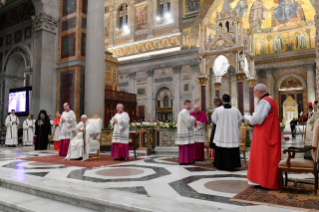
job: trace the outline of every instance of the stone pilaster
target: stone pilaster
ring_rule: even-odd
[[[231,93],[230,91],[231,97],[231,105],[234,106],[238,106],[238,89],[236,75],[235,70],[232,70],[230,73],[230,82],[231,86],[230,84],[231,89],[230,87]]]
[[[147,71],[147,86],[146,90],[147,102],[147,109],[146,118],[149,119],[155,119],[156,112],[155,109],[155,99],[153,99],[153,84],[154,84],[153,80],[154,70],[152,69]]]
[[[180,94],[181,94],[181,76],[180,78],[181,72],[181,66],[175,66],[174,68],[173,66],[174,76],[174,81],[173,81],[176,86],[177,84],[175,91],[174,89],[173,112],[173,116],[174,120],[177,120],[177,116],[182,106]]]
[[[114,9],[114,5],[110,5],[109,8],[109,17],[110,25],[109,42],[108,47],[112,47],[114,44],[114,39],[116,32],[115,34],[116,30],[116,21],[114,17],[116,17],[116,11]]]
[[[104,117],[104,95],[105,84],[104,51],[104,0],[96,0],[94,1],[88,1],[87,22],[86,54],[86,59],[85,68],[86,72],[85,77],[85,112],[88,117],[93,117],[95,114],[102,118]]]
[[[173,32],[175,33],[180,32],[179,27],[179,19],[180,21],[179,14],[179,2],[181,1],[171,1],[171,6],[172,4],[171,9],[172,18],[174,21],[174,28]]]
[[[54,93],[56,88],[54,82],[54,77],[56,61],[56,54],[57,44],[56,46],[57,26],[58,20],[47,14],[42,12],[32,17],[35,32],[34,33],[33,44],[34,42],[33,69],[33,76],[32,85],[33,89],[32,100],[32,106],[31,113],[36,114],[42,109],[46,109],[48,114],[54,114],[55,108],[54,97]]]
[[[156,0],[149,0],[148,3],[148,24],[147,28],[148,32],[147,31],[148,36],[147,34],[147,39],[149,39],[153,38],[153,27],[155,24],[156,13],[154,13],[154,7],[156,7]],[[156,11],[156,8],[155,9]]]
[[[130,73],[129,76],[129,86],[131,90],[131,91],[133,94],[136,88],[136,83],[135,79],[136,73]]]
[[[307,88],[308,102],[314,102],[315,100],[315,71],[314,73],[315,64],[313,63],[306,65],[307,75]]]
[[[194,62],[196,63],[191,64],[192,75],[191,85],[192,101],[195,105],[195,103],[199,103],[199,99],[200,87],[198,79],[198,75],[200,72],[199,62]]]
[[[130,5],[128,9],[129,11],[129,19],[128,17],[129,21],[128,22],[130,30],[130,41],[132,41],[132,43],[135,39],[135,8],[134,4],[135,2],[136,1],[132,0],[130,1]]]
[[[270,96],[274,97],[274,84],[273,73],[273,69],[267,69],[266,72],[266,78],[267,82],[266,84],[268,91],[268,92],[270,95]]]

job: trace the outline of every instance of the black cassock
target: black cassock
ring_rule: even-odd
[[[36,122],[35,127],[36,127],[35,131],[36,137],[35,150],[46,150],[48,145],[48,137],[51,133],[51,125],[49,119],[45,119],[41,122],[43,122],[43,125],[39,126],[38,124],[41,119],[38,119]]]

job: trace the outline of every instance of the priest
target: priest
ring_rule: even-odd
[[[254,89],[254,94],[259,100],[259,101],[252,116],[247,118],[250,124],[254,126],[253,136],[252,138],[248,172],[247,176],[249,184],[256,185],[269,189],[279,189],[278,174],[278,165],[281,159],[281,131],[277,105],[274,99],[270,97],[267,91],[267,87],[263,84],[257,84]]]
[[[199,104],[195,104],[194,107],[194,111],[189,114],[194,117],[197,124],[197,127],[194,128],[194,143],[195,141],[193,148],[193,160],[196,161],[204,161],[205,159],[205,153],[204,155],[205,147],[206,135],[205,130],[206,124],[208,124],[207,116],[205,112],[201,111],[200,108]]]
[[[12,109],[10,114],[7,116],[5,124],[7,128],[6,139],[5,145],[8,146],[17,146],[18,142],[18,132],[19,120],[17,116],[15,114],[15,109]]]
[[[127,158],[128,160],[129,156],[129,129],[130,119],[129,115],[125,112],[123,110],[124,108],[123,104],[117,104],[116,108],[117,112],[113,118],[111,119],[110,123],[113,129],[113,134],[111,152],[111,157],[113,157],[115,161],[116,160],[123,161]]]
[[[177,132],[175,142],[179,147],[179,161],[180,165],[188,165],[192,163],[193,163],[193,156],[194,134],[194,127],[197,127],[194,116],[191,116],[189,111],[191,108],[191,101],[187,99],[184,103],[184,107],[182,109],[179,113],[177,119]]]
[[[35,150],[46,150],[48,145],[49,140],[48,139],[51,134],[51,126],[50,121],[48,117],[47,113],[45,110],[41,110],[39,114],[35,124],[36,128],[35,129],[36,139],[35,146]]]
[[[90,147],[89,143],[91,138],[96,134],[96,131],[94,125],[88,121],[88,119],[86,115],[82,115],[81,117],[81,121],[72,132],[72,138],[68,149],[68,153],[65,159],[68,160],[77,160],[81,159],[84,161],[89,159]]]
[[[241,167],[240,155],[239,148],[239,134],[238,130],[241,125],[242,121],[242,116],[240,111],[236,107],[232,107],[230,104],[231,97],[227,94],[222,95],[223,106],[222,106],[214,110],[212,117],[212,120],[216,127],[213,143],[215,144],[215,154],[214,165],[217,169],[222,170],[231,171],[236,168]]]
[[[23,122],[23,145],[28,146],[32,146],[33,144],[33,140],[35,128],[35,122],[32,118],[31,115],[28,115],[27,119]]]
[[[76,116],[74,112],[70,109],[70,107],[69,103],[65,102],[63,106],[65,111],[63,112],[61,117],[60,120],[60,126],[61,130],[60,137],[61,142],[60,143],[59,155],[62,156],[66,156],[68,151],[69,144],[72,134],[72,130],[75,129],[77,123],[76,122]]]
[[[60,146],[60,134],[61,130],[60,125],[61,114],[58,112],[56,112],[56,117],[54,121],[53,122],[53,136],[54,146],[54,150],[59,150]]]

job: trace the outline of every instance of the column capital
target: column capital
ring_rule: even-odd
[[[208,80],[206,76],[202,75],[198,75],[200,76],[198,78],[201,85],[202,86],[206,86],[207,80]]]
[[[183,66],[176,66],[172,68],[174,69],[173,70],[175,74],[181,72],[181,67]]]
[[[58,21],[58,19],[56,19],[49,15],[45,13],[42,12],[33,16],[32,17],[33,22],[34,26],[34,30],[35,32],[43,30],[46,31],[50,32],[55,34],[56,32],[57,25]]]
[[[199,62],[196,62],[190,65],[193,72],[199,72],[200,71],[199,66]]]
[[[248,79],[247,81],[250,88],[255,87],[256,83],[256,80],[254,79]]]
[[[266,69],[265,71],[267,76],[271,75],[272,77],[274,69],[272,68],[269,69]]]
[[[236,73],[236,77],[238,82],[243,82],[246,78],[246,74],[243,72],[238,72],[240,73]]]
[[[148,70],[147,73],[148,77],[152,77],[154,74],[154,70],[152,69],[150,70]]]
[[[135,79],[136,73],[135,72],[133,73],[129,73],[129,78],[131,79]]]
[[[215,90],[220,90],[220,87],[222,83],[220,82],[215,82],[213,83],[215,87]]]
[[[311,63],[304,65],[306,66],[306,70],[309,71],[314,71],[315,63]]]

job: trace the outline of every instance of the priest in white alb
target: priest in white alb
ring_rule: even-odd
[[[130,140],[129,135],[129,127],[130,119],[129,115],[125,112],[123,111],[124,107],[122,104],[117,104],[117,112],[110,122],[112,126],[113,130],[113,134],[111,152],[111,156],[116,160],[124,161],[127,158],[129,158],[129,144]]]
[[[81,121],[72,132],[72,138],[68,149],[68,153],[65,159],[69,160],[73,160],[82,159],[83,161],[89,159],[89,153],[91,152],[90,145],[90,141],[96,134],[96,130],[93,124],[88,121],[88,119],[86,115],[82,115],[81,117]]]
[[[215,152],[214,166],[220,170],[225,170],[230,171],[241,166],[239,147],[239,128],[242,122],[242,115],[240,111],[236,107],[232,107],[230,104],[231,99],[229,95],[225,94],[222,96],[223,106],[219,107],[213,112],[212,116],[212,120],[215,125],[216,123],[216,130],[214,136]]]
[[[23,145],[30,146],[34,145],[33,144],[33,140],[35,128],[35,120],[32,119],[31,115],[28,115],[27,119],[23,122]]]
[[[72,136],[72,130],[75,129],[76,125],[77,125],[76,120],[76,116],[74,112],[70,109],[69,103],[64,103],[64,110],[65,110],[62,114],[60,120],[60,129],[61,127],[60,138],[61,142],[60,144],[59,155],[62,156],[66,156],[68,151],[69,143]]]
[[[15,109],[12,109],[11,114],[7,116],[5,124],[7,128],[6,138],[5,145],[8,146],[17,146],[18,142],[18,132],[19,120],[17,116],[15,114]]]
[[[177,133],[176,135],[175,142],[179,147],[179,163],[182,165],[187,165],[192,163],[193,161],[193,156],[194,134],[194,128],[196,124],[195,123],[195,119],[192,115],[191,117],[189,110],[191,109],[191,101],[187,99],[184,103],[184,106],[178,115],[177,122]]]

